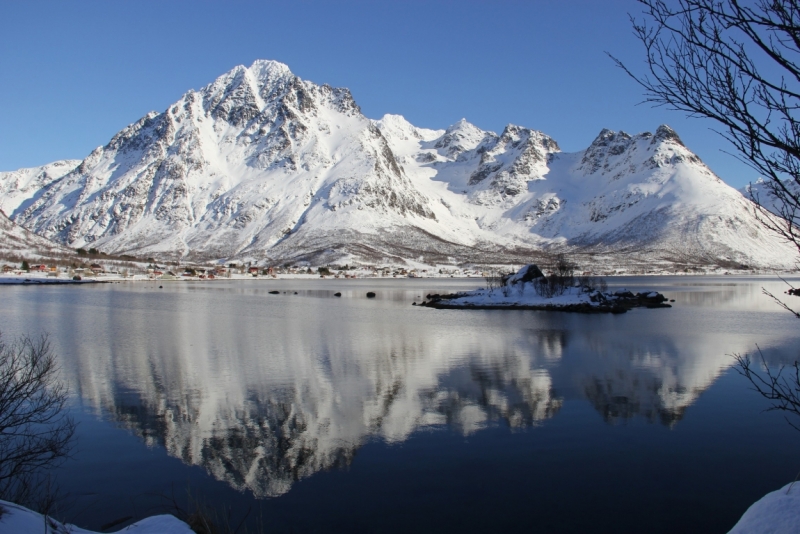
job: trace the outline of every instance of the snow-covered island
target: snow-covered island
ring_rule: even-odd
[[[420,306],[442,309],[515,309],[565,311],[585,313],[623,313],[634,307],[657,308],[669,308],[668,299],[658,292],[641,292],[636,294],[624,289],[617,290],[612,293],[605,291],[605,284],[595,279],[573,276],[571,272],[561,272],[557,271],[546,277],[537,265],[529,264],[520,269],[517,273],[497,278],[495,284],[488,280],[487,287],[465,292],[450,294],[429,294]]]

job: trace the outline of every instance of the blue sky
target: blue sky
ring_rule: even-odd
[[[349,87],[366,116],[379,119],[385,113],[399,113],[418,126],[442,129],[463,117],[484,129],[499,131],[509,122],[540,130],[555,138],[565,152],[586,148],[603,127],[635,133],[655,130],[660,123],[670,124],[694,152],[728,183],[738,188],[758,175],[724,151],[729,147],[711,129],[713,123],[642,103],[641,89],[607,58],[606,50],[640,71],[644,67],[642,47],[632,35],[628,14],[638,15],[641,9],[634,0],[422,1],[294,1],[288,2],[151,0],[62,2],[0,0],[0,171],[38,165],[65,158],[84,158],[94,147],[105,144],[118,131],[151,110],[163,111],[187,90],[203,86],[238,64],[248,65],[258,57],[286,62],[295,74],[314,82]]]

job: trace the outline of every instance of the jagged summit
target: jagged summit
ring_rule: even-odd
[[[297,78],[286,64],[272,60],[256,60],[249,67],[238,65],[198,91],[198,93],[213,93],[243,84],[249,84],[254,92],[264,97],[268,97],[270,93],[277,89],[285,87]]]
[[[479,129],[475,126],[469,122],[468,122],[466,118],[463,118],[451,125],[446,129],[445,133],[452,133],[456,131],[462,130],[473,131],[479,131]]]
[[[660,141],[670,141],[678,144],[682,146],[685,146],[676,132],[672,128],[665,124],[661,124],[657,129],[653,139],[652,143],[656,143]]]
[[[485,132],[464,119],[462,119],[446,129],[444,134],[433,143],[433,147],[437,149],[442,156],[451,159],[457,159],[462,153],[475,148],[488,136],[495,135],[490,132]]]
[[[605,128],[601,130],[597,137],[592,142],[590,147],[605,146],[616,144],[621,144],[629,141],[634,137],[638,139],[650,139],[652,144],[656,144],[660,142],[673,142],[681,146],[685,146],[676,132],[669,125],[663,124],[659,126],[654,135],[650,132],[643,132],[633,136],[621,130],[618,132]]]
[[[401,116],[388,114],[375,121],[364,116],[348,89],[315,84],[295,76],[285,64],[260,59],[248,67],[237,66],[199,90],[189,91],[163,112],[152,112],[125,128],[80,162],[53,164],[46,170],[0,173],[1,209],[23,227],[73,248],[91,246],[108,252],[155,255],[168,258],[211,259],[241,258],[264,263],[307,261],[316,264],[341,261],[527,263],[532,252],[575,247],[608,252],[633,250],[656,257],[707,262],[776,265],[795,253],[761,229],[744,198],[718,179],[666,124],[653,134],[602,131],[584,152],[562,154],[556,141],[542,132],[509,123],[500,134],[483,130],[463,119],[442,131],[415,127]]]
[[[262,82],[262,84],[269,84],[271,80],[289,76],[294,76],[291,71],[288,65],[274,60],[257,59],[252,63],[248,69],[256,79]]]
[[[583,154],[578,170],[587,174],[602,174],[613,173],[618,176],[620,172],[626,173],[635,170],[631,163],[645,153],[649,156],[638,163],[652,169],[665,164],[687,161],[698,165],[704,173],[711,173],[700,159],[685,147],[676,132],[666,125],[660,125],[654,135],[648,131],[632,136],[623,131],[616,132],[608,129],[603,129]]]

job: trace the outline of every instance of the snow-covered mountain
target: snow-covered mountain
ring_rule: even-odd
[[[667,126],[635,136],[604,130],[586,151],[563,154],[554,140],[540,132],[509,124],[500,135],[482,130],[463,120],[445,130],[418,129],[396,114],[372,121],[364,116],[348,91],[299,79],[282,63],[257,60],[251,67],[238,66],[199,91],[190,91],[163,113],[151,112],[80,162],[57,162],[43,169],[0,174],[1,205],[13,220],[41,235],[73,247],[93,246],[107,252],[198,259],[242,258],[264,263],[386,261],[523,263],[542,250],[622,253],[677,261],[772,266],[792,264],[796,251],[759,226],[746,199],[715,176]]]

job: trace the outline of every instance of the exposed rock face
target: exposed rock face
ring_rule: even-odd
[[[477,150],[480,155],[480,163],[477,170],[470,176],[469,185],[477,185],[488,179],[488,190],[501,198],[516,197],[527,191],[527,182],[542,179],[547,172],[547,159],[549,154],[559,151],[557,143],[549,137],[539,132],[509,124],[499,137],[490,136]]]
[[[499,136],[462,120],[445,130],[419,129],[395,114],[376,121],[365,118],[349,91],[299,79],[281,62],[257,61],[249,67],[238,66],[204,88],[189,92],[162,113],[152,112],[124,129],[82,161],[57,162],[48,166],[0,174],[0,206],[17,223],[43,236],[71,247],[95,246],[107,252],[155,255],[166,258],[217,259],[236,257],[260,262],[311,261],[393,261],[528,263],[531,253],[545,249],[636,253],[687,262],[734,263],[767,266],[791,265],[795,252],[761,227],[752,214],[752,205],[716,177],[668,126],[634,136],[604,129],[585,152],[562,154],[556,142],[541,132],[509,124]]]

